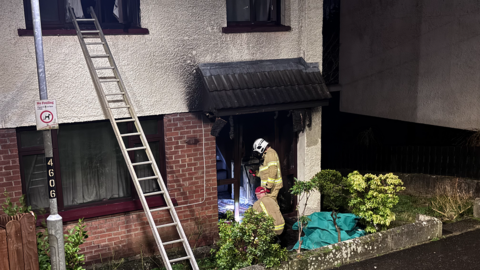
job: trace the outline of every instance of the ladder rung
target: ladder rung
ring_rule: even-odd
[[[108,93],[110,94],[105,94],[105,96],[119,95],[124,95],[124,93]]]
[[[82,38],[85,39],[95,38],[96,39],[100,38],[100,35],[82,35]]]
[[[104,42],[87,42],[89,43],[84,43],[87,45],[104,45]]]
[[[190,256],[185,256],[187,257],[182,257],[180,258],[169,260],[170,263],[176,262],[188,259],[190,259]]]
[[[81,22],[92,21],[96,21],[93,19],[76,19],[76,21]]]
[[[110,69],[114,69],[114,67],[97,67],[99,68],[95,68],[95,70],[103,70]]]
[[[102,83],[107,82],[117,82],[120,80],[118,79],[100,79],[98,80]]]
[[[116,123],[130,122],[134,122],[136,120],[132,118],[133,119],[125,119],[115,120]]]
[[[79,31],[83,34],[83,33],[88,34],[94,33],[98,33],[101,31],[97,30],[83,30]]]
[[[126,150],[129,151],[143,150],[147,148],[144,146],[142,147],[127,148]]]
[[[112,79],[117,79],[118,81],[117,77],[113,76],[99,76],[100,81],[101,80]]]
[[[138,132],[134,133],[129,133],[121,134],[121,137],[131,136],[140,135],[140,133]]]
[[[164,207],[154,209],[150,209],[151,212],[156,211],[158,211],[170,209],[170,207],[168,206]],[[160,226],[162,226],[161,224]]]
[[[104,54],[100,55],[90,55],[91,58],[108,58],[109,56],[109,54]]]
[[[136,180],[141,181],[154,179],[156,179],[159,177],[155,176],[150,176],[148,177],[139,178]]]
[[[183,239],[180,239],[171,241],[167,242],[164,242],[163,245],[167,245],[181,242],[185,242],[184,241]]]
[[[131,106],[127,105],[126,106],[122,106],[112,107],[108,107],[111,109],[117,109],[128,108]]]
[[[176,226],[177,224],[177,222],[172,223],[166,224],[156,226],[157,229],[171,226]]]
[[[152,161],[146,161],[142,162],[132,163],[132,166],[136,166],[143,165],[152,164]]]
[[[145,197],[150,196],[156,195],[163,194],[164,194],[164,191],[159,191],[155,192],[145,193],[144,196],[147,196]]]

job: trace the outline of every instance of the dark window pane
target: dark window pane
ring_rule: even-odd
[[[49,202],[46,170],[45,159],[44,154],[34,155],[22,156],[22,168],[25,180],[26,190],[27,205],[32,206],[32,209],[40,209],[49,207]]]
[[[25,148],[39,146],[43,146],[43,131],[38,131],[34,130],[36,131],[24,131],[20,133],[20,136],[21,148]]]
[[[111,126],[109,122],[94,122],[96,123],[75,124],[62,126],[59,130],[58,137],[58,143],[60,158],[60,165],[63,191],[64,205],[69,206],[83,204],[98,201],[105,201],[111,199],[127,197],[131,197],[130,184],[130,178],[127,168]]]
[[[40,8],[41,20],[43,22],[57,22],[60,20],[59,15],[58,5],[58,1],[54,0],[40,0],[39,3]],[[27,20],[31,21],[32,19],[31,9],[29,8],[27,13],[26,11],[26,14]],[[30,8],[30,1],[28,1],[28,5]]]
[[[150,135],[157,134],[158,132],[158,121],[157,119],[154,119],[150,120],[140,120],[142,128],[145,134],[146,135]]]
[[[231,22],[242,21],[250,21],[250,0],[227,0],[227,21]]]
[[[255,21],[272,21],[272,16],[270,16],[274,13],[272,9],[273,8],[272,4],[273,0],[254,0],[255,11],[255,15],[256,15]]]

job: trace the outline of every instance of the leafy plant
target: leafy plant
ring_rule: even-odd
[[[300,210],[297,204],[297,215],[298,229],[299,227],[298,233],[299,245],[297,253],[301,253],[301,249],[302,241],[301,237],[303,230],[303,228],[307,226],[310,219],[305,214],[309,198],[316,189],[316,183],[311,180],[305,181],[300,181],[295,178],[295,183],[290,190],[291,194],[297,196],[299,202],[304,202],[304,207]]]
[[[396,176],[391,173],[377,176],[372,174],[365,174],[363,177],[358,171],[348,174],[349,187],[352,197],[348,205],[352,207],[352,213],[362,218],[367,224],[365,231],[370,233],[374,233],[378,230],[386,230],[392,221],[395,220],[395,214],[390,210],[397,204],[399,199],[396,193],[406,189],[403,186],[403,182]]]
[[[323,199],[323,203],[326,208],[332,211],[331,215],[338,235],[338,242],[341,242],[341,234],[340,229],[337,224],[338,214],[339,210],[345,210],[348,208],[348,204],[350,196],[348,185],[348,181],[337,171],[333,170],[323,170],[318,173],[312,178],[312,182],[314,182],[316,187],[321,193]]]
[[[435,196],[431,203],[431,209],[443,216],[443,220],[454,220],[462,215],[469,209],[473,206],[472,198],[466,191],[459,188],[458,185],[458,179],[454,182],[448,182],[440,184],[437,187]]]
[[[217,269],[223,269],[227,270],[238,269],[259,263],[263,263],[268,268],[278,265],[287,259],[287,251],[274,241],[276,235],[273,230],[274,226],[274,219],[262,213],[258,213],[250,207],[245,213],[241,223],[233,221],[220,220],[219,225],[219,240],[217,244],[218,248],[211,251],[214,256]]]
[[[82,218],[73,229],[68,230],[68,234],[64,235],[66,270],[80,270],[84,269],[83,267],[85,258],[84,255],[79,253],[80,249],[79,246],[84,243],[88,236],[87,232],[85,230],[85,224]],[[48,228],[45,228],[44,231],[37,233],[37,247],[39,258],[40,270],[51,270],[50,252],[50,248],[48,240]]]
[[[29,213],[31,210],[31,206],[27,206],[25,200],[25,195],[22,195],[19,199],[19,203],[18,207],[17,204],[12,202],[11,198],[8,192],[4,188],[4,193],[3,193],[6,199],[6,201],[2,204],[2,208],[5,213],[9,216],[13,216],[20,213]]]

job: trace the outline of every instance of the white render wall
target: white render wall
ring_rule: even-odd
[[[298,180],[303,181],[309,180],[321,170],[321,141],[322,107],[318,107],[313,109],[312,110],[312,124],[310,128],[307,127],[304,132],[300,133],[297,146],[297,172]],[[309,215],[315,212],[319,212],[321,208],[320,200],[321,196],[320,192],[313,192],[307,202],[305,213],[305,215]],[[303,211],[305,204],[305,197],[299,197],[300,201],[299,202],[300,212]]]
[[[226,6],[224,0],[156,0],[141,0],[141,15],[142,27],[149,29],[150,35],[142,35],[106,36],[110,47],[128,91],[139,116],[165,114],[188,111],[185,99],[185,92],[193,87],[195,69],[199,63],[304,57],[307,61],[321,63],[322,51],[322,1],[314,0],[284,0],[284,24],[293,27],[291,32],[223,34],[220,29],[226,25]],[[33,37],[18,37],[17,29],[25,29],[23,0],[1,0],[0,5],[0,37],[0,83],[0,128],[5,128],[35,125],[33,102],[39,98]],[[46,67],[47,82],[49,98],[57,101],[57,109],[60,123],[91,121],[105,119],[99,100],[93,86],[78,40],[76,36],[50,36],[43,38]]]
[[[441,126],[465,129],[480,128],[480,56],[480,2],[476,0],[448,1],[428,0],[357,0],[341,2],[340,68],[341,100],[340,111],[366,115]]]

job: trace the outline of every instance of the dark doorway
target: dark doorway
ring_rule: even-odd
[[[238,209],[237,215],[241,217],[244,211],[256,201],[254,193],[255,188],[260,186],[260,179],[252,176],[248,173],[250,169],[254,170],[258,169],[260,161],[252,156],[252,144],[258,138],[264,138],[277,152],[280,158],[283,186],[278,196],[278,202],[283,215],[295,211],[295,198],[291,196],[289,190],[293,184],[296,175],[297,153],[297,135],[293,130],[292,119],[287,111],[274,112],[239,115],[223,118],[229,122],[225,125],[216,140],[217,150],[217,168],[219,211],[220,216],[228,210]]]

